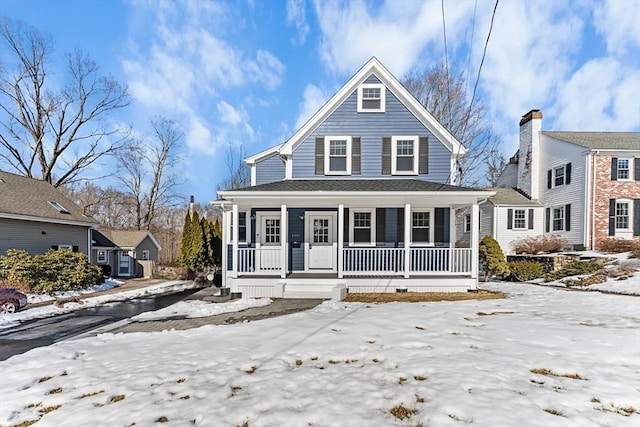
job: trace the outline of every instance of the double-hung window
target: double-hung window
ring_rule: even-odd
[[[375,244],[375,216],[374,214],[375,210],[360,210],[360,211],[351,211],[351,221],[352,225],[350,228],[350,242],[356,244]]]
[[[552,222],[552,231],[560,231],[564,230],[565,218],[565,207],[557,207],[552,210],[553,217]]]
[[[564,185],[565,181],[565,168],[563,165],[562,167],[556,168],[554,170],[554,185],[555,187],[559,186]]]
[[[351,155],[350,157],[352,139],[348,136],[329,136],[325,138],[325,173],[329,175],[351,175]]]
[[[516,209],[514,210],[513,223],[513,228],[516,229],[526,229],[526,211],[523,209]]]
[[[629,159],[623,159],[619,158],[618,160],[617,158],[617,179],[620,180],[628,180],[630,177],[630,169],[629,171],[630,164]]]
[[[411,232],[412,242],[426,244],[432,243],[432,231],[433,227],[431,222],[432,216],[432,211],[414,211],[412,214],[412,225]]]
[[[382,84],[372,83],[370,84],[362,84],[358,89],[358,97],[357,112],[385,112],[385,86]]]
[[[419,152],[418,136],[392,136],[392,174],[403,175],[414,175],[418,174],[418,150]]]
[[[615,207],[615,229],[630,229],[629,207],[630,203],[625,201],[617,201]],[[620,171],[620,169],[617,170]]]
[[[108,252],[105,250],[104,250],[100,249],[102,250],[97,250],[97,262],[103,264],[108,262]]]
[[[469,233],[471,230],[471,214],[466,214],[464,217],[464,231],[465,233]]]

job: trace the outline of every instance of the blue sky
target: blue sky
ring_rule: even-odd
[[[381,0],[370,1],[274,0],[225,1],[77,0],[69,1],[3,0],[0,14],[36,27],[53,37],[58,54],[79,48],[87,52],[103,69],[128,86],[133,98],[131,106],[111,120],[131,125],[137,134],[149,133],[148,118],[158,114],[176,120],[185,132],[184,161],[180,168],[186,181],[180,191],[203,202],[215,199],[215,187],[226,174],[225,151],[228,144],[244,144],[249,155],[284,141],[372,56],[377,56],[399,79],[411,70],[427,69],[445,58],[441,1]],[[500,0],[477,92],[486,107],[487,118],[501,139],[504,155],[511,156],[517,147],[519,118],[533,107],[543,110],[543,130],[640,131],[640,3],[635,0],[592,1],[588,0]],[[448,61],[454,71],[468,73],[471,86],[475,81],[495,2],[487,0],[445,0],[444,5]]]

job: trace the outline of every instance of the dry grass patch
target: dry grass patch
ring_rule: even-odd
[[[586,380],[586,378],[584,378],[578,374],[577,373],[565,374],[561,374],[554,372],[554,371],[543,368],[535,368],[530,370],[531,373],[548,376],[561,377],[572,379],[581,380]]]
[[[38,383],[42,383],[47,381],[53,378],[52,376],[47,376],[40,378],[38,382]]]
[[[123,394],[120,395],[112,396],[109,401],[111,403],[119,402],[120,401],[125,399],[125,395]]]
[[[55,405],[53,406],[47,407],[40,410],[41,413],[44,414],[54,411],[60,408],[61,408],[62,405]]]
[[[156,422],[161,423],[167,423],[169,421],[167,417],[166,416],[163,416],[159,417],[156,421]]]
[[[49,391],[48,394],[58,394],[62,392],[63,390],[63,389],[59,387],[59,388],[54,389]]]
[[[98,390],[100,391],[85,393],[81,396],[78,398],[80,399],[93,396],[100,394],[104,392],[104,390]]]
[[[250,368],[243,371],[248,374],[252,374],[256,372],[257,368],[258,367],[254,365]]]
[[[401,302],[427,302],[450,301],[476,300],[499,299],[506,298],[503,292],[482,290],[477,292],[416,292],[394,293],[349,293],[344,301],[349,302],[376,303]]]
[[[412,408],[408,408],[402,403],[391,408],[389,412],[397,419],[402,420],[410,418],[410,417],[418,412],[417,409]]]
[[[414,380],[419,381],[425,381],[427,378],[423,376],[417,375],[415,375],[414,378]]]
[[[554,409],[548,408],[544,408],[543,410],[548,413],[554,415],[558,416],[562,416],[564,415],[560,412]]]
[[[187,380],[184,378],[180,378],[175,382],[179,383],[183,383]]]
[[[24,421],[18,424],[12,425],[12,427],[27,427],[32,425],[40,421],[40,418],[37,419]]]
[[[484,312],[481,311],[476,313],[479,316],[491,316],[501,314],[514,314],[514,312],[512,311],[502,311]]]
[[[304,363],[303,362],[301,359],[297,359],[295,363],[297,367],[298,366],[300,366]]]

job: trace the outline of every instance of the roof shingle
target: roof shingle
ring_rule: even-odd
[[[451,191],[457,192],[466,191],[485,191],[472,188],[429,182],[415,179],[318,179],[316,180],[286,180],[237,189],[228,191],[257,192],[257,191],[272,192],[418,192]]]
[[[553,131],[544,131],[541,133],[549,137],[592,149],[603,149],[640,150],[640,132],[575,132]]]

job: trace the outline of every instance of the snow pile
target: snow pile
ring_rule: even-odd
[[[250,298],[246,298],[224,303],[213,303],[205,301],[195,300],[181,301],[159,310],[142,313],[132,318],[135,321],[145,321],[163,319],[174,317],[183,317],[192,318],[207,317],[227,313],[240,311],[256,307],[263,307],[271,304],[271,300],[266,298],[260,299]]]
[[[0,425],[11,425],[39,419],[43,425],[85,425],[95,420],[108,420],[111,425],[154,425],[160,421],[173,425],[230,426],[246,424],[253,426],[324,426],[421,425],[534,426],[635,426],[640,425],[640,298],[591,292],[574,292],[522,284],[490,284],[491,288],[508,292],[508,299],[496,300],[426,303],[367,304],[327,302],[310,311],[252,322],[155,333],[109,334],[38,348],[0,363],[3,378],[0,384]]]
[[[53,297],[46,294],[27,294],[28,304],[34,304],[42,302],[51,301],[58,299],[74,297],[80,296],[86,294],[94,293],[109,290],[118,287],[125,282],[110,278],[106,278],[104,283],[99,284],[83,290],[72,291],[56,292]]]

